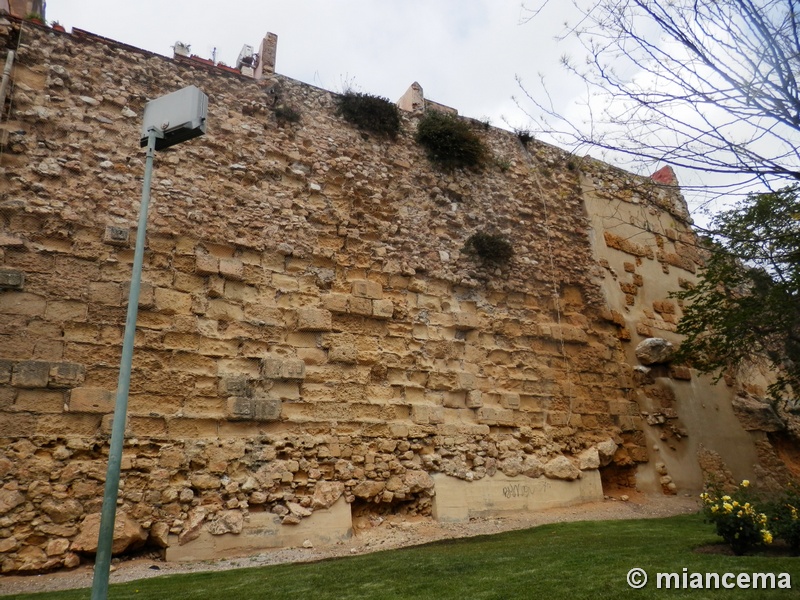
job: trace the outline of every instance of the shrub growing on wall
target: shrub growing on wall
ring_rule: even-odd
[[[416,141],[426,148],[429,159],[433,162],[447,169],[458,168],[474,168],[480,166],[486,153],[484,146],[480,138],[465,121],[461,120],[455,115],[447,114],[434,110],[430,110],[422,117],[417,128]]]
[[[498,264],[506,263],[510,260],[514,253],[513,247],[510,241],[504,235],[484,232],[477,232],[468,238],[465,244],[465,250],[476,255],[485,261]]]
[[[282,124],[289,123],[298,123],[301,119],[301,114],[297,109],[290,105],[279,105],[274,110],[274,114],[277,121]]]
[[[399,132],[401,123],[399,109],[396,105],[387,99],[382,97],[358,92],[348,91],[338,97],[338,113],[349,122],[364,130],[394,139]]]

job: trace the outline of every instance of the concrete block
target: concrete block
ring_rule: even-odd
[[[514,412],[511,410],[494,407],[484,406],[478,409],[477,414],[478,422],[482,424],[493,425],[512,425],[514,422]]]
[[[372,316],[373,311],[372,300],[368,298],[352,296],[348,298],[348,312],[358,315],[367,316]]]
[[[251,512],[240,534],[226,533],[222,535],[211,535],[207,525],[202,528],[198,537],[179,545],[178,536],[170,536],[166,557],[168,561],[187,561],[210,560],[223,556],[253,554],[271,548],[280,548],[301,547],[307,540],[317,546],[334,546],[349,539],[352,534],[352,517],[350,507],[344,497],[340,497],[330,508],[316,508],[311,516],[301,519],[299,523],[289,526],[281,524],[281,516],[268,512]]]
[[[281,370],[282,379],[304,379],[306,365],[302,360],[296,359],[285,360]]]
[[[116,246],[128,246],[130,241],[130,229],[116,226],[107,226],[103,235],[103,243]]]
[[[440,522],[465,522],[472,518],[482,518],[541,511],[550,508],[575,505],[603,500],[603,494],[599,471],[595,469],[582,472],[581,478],[572,481],[548,479],[544,477],[533,478],[522,476],[510,477],[500,474],[469,482],[440,473],[433,474],[435,494],[433,501],[433,515]]]
[[[0,359],[0,384],[6,384],[10,383],[14,362],[13,360]]]
[[[232,396],[227,399],[227,418],[233,420],[250,420],[254,418],[254,405],[252,397],[240,396]]]
[[[21,361],[14,364],[11,379],[11,384],[16,387],[23,388],[43,388],[47,386],[49,378],[51,363],[42,361]]]
[[[6,269],[0,269],[0,289],[22,290],[24,286],[24,272],[18,270]]]
[[[367,280],[354,280],[352,283],[352,295],[359,298],[378,299],[382,299],[383,291],[380,283]]]
[[[302,360],[296,359],[286,359],[275,357],[268,357],[262,360],[262,377],[269,379],[305,379],[305,364]]]
[[[49,374],[48,386],[52,388],[71,388],[79,386],[83,383],[86,370],[83,364],[64,362],[58,362],[56,363],[51,363]]]
[[[224,396],[230,396],[251,397],[253,391],[247,376],[227,376],[220,379],[218,387],[219,393]]]
[[[253,399],[252,419],[259,421],[274,421],[280,419],[282,407],[282,402],[279,398],[270,396],[264,393],[258,393]]]

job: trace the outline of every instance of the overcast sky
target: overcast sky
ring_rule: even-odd
[[[397,100],[415,80],[423,87],[425,97],[455,108],[463,116],[490,120],[491,124],[505,129],[528,128],[541,140],[554,142],[540,135],[513,98],[519,97],[522,108],[537,113],[516,82],[519,76],[532,94],[544,99],[539,76],[544,74],[553,103],[564,114],[578,114],[584,87],[561,68],[560,59],[564,54],[580,61],[583,51],[573,38],[559,42],[555,38],[577,19],[571,2],[564,0],[550,1],[532,22],[527,19],[540,0],[259,0],[239,3],[199,0],[47,0],[46,20],[57,20],[68,29],[75,27],[169,57],[176,40],[190,45],[193,54],[210,59],[216,48],[216,59],[233,66],[244,43],[258,50],[267,31],[278,34],[277,73],[336,92],[349,88]],[[699,175],[679,170],[679,181],[686,186],[701,184]],[[647,175],[664,165],[622,166]],[[592,150],[591,155],[611,162],[613,158]]]
[[[568,2],[554,3],[532,23],[523,23],[527,14],[520,0],[311,0],[232,2],[213,2],[206,0],[47,0],[46,17],[70,28],[75,27],[170,57],[176,40],[190,44],[192,53],[210,59],[216,47],[216,59],[233,66],[244,43],[257,49],[267,31],[278,34],[277,73],[333,91],[341,91],[348,86],[359,91],[380,95],[396,101],[415,80],[422,85],[426,97],[456,108],[463,115],[476,118],[489,117],[493,125],[507,127],[525,127],[528,120],[511,99],[520,92],[514,76],[519,75],[535,87],[539,72],[549,73],[552,82],[564,77],[558,59],[568,48],[555,44],[554,35],[562,30]],[[582,88],[559,84],[557,91],[565,103]]]

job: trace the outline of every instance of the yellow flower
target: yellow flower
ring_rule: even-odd
[[[722,498],[723,501],[725,502],[729,502],[731,499],[732,498],[728,495],[724,495]]]
[[[711,512],[714,513],[718,512],[719,507],[717,505],[713,505],[711,508]]]
[[[749,480],[743,480],[741,483],[741,487],[745,487],[745,488],[749,486],[750,484]]]
[[[726,513],[728,513],[732,512],[733,506],[728,502],[724,502],[723,504],[723,508]]]
[[[773,540],[773,536],[772,535],[768,530],[762,529],[761,532],[762,539],[765,544],[771,544]]]

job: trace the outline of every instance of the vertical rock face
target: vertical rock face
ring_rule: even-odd
[[[209,96],[208,134],[156,155],[122,472],[119,552],[138,544],[190,543],[202,533],[238,535],[252,510],[269,511],[289,524],[344,500],[430,515],[435,472],[470,481],[496,474],[574,480],[585,470],[608,464],[632,465],[648,461],[646,425],[634,394],[636,383],[621,343],[654,328],[674,328],[677,310],[668,300],[656,301],[632,332],[623,313],[646,295],[650,279],[641,273],[649,264],[691,275],[699,259],[689,251],[678,192],[647,187],[635,177],[534,141],[524,147],[506,130],[476,127],[490,158],[479,171],[439,172],[413,139],[420,112],[402,114],[402,132],[393,142],[357,130],[336,114],[336,95],[272,73],[260,81],[190,61],[174,61],[81,32],[55,36],[37,27],[19,42],[10,119],[0,124],[0,458],[0,562],[3,572],[73,566],[96,544],[95,515],[100,509],[128,289],[144,158],[136,144],[145,101],[171,91],[162,82],[197,86]],[[669,215],[673,226],[659,245],[616,235],[610,226],[592,247],[585,181],[594,181],[593,198],[636,205],[636,214]],[[477,231],[501,232],[515,247],[509,263],[487,263],[464,249],[466,240]],[[600,286],[613,267],[595,256],[599,242],[631,259],[614,300]],[[17,33],[15,24],[0,30],[0,48],[9,48]],[[285,119],[287,106],[300,120]]]

